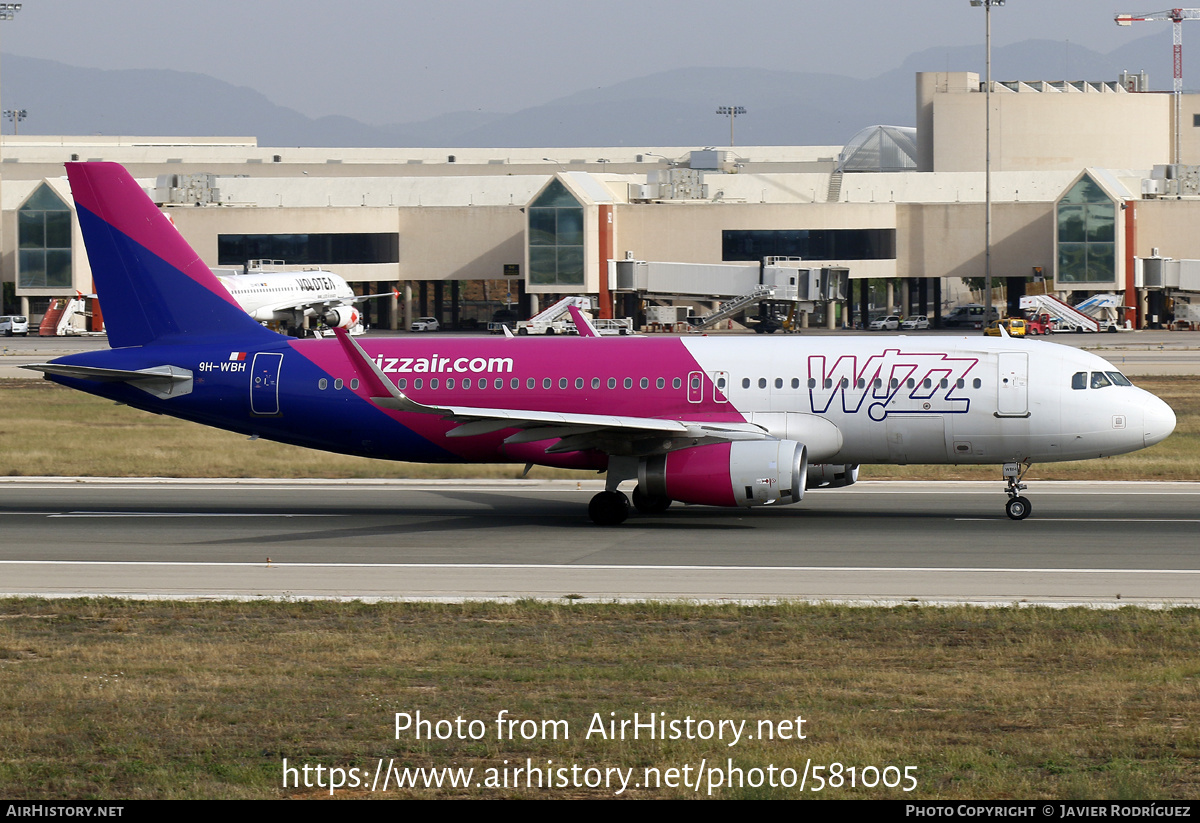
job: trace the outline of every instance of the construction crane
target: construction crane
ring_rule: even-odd
[[[1184,20],[1200,19],[1200,9],[1190,9],[1177,8],[1161,11],[1134,14],[1120,13],[1115,15],[1115,22],[1121,26],[1128,26],[1134,22],[1155,21],[1169,21],[1173,23],[1174,113],[1175,128],[1174,141],[1174,163],[1179,165],[1180,159],[1182,72],[1182,30],[1181,25]]]

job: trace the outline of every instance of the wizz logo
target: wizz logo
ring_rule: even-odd
[[[966,387],[966,376],[978,363],[978,358],[952,357],[947,353],[927,352],[902,352],[898,349],[888,349],[859,361],[859,356],[843,355],[830,365],[824,355],[812,355],[808,358],[810,403],[813,413],[826,414],[835,398],[840,395],[842,413],[857,414],[865,408],[871,420],[882,421],[890,414],[901,413],[967,413],[970,405],[969,397],[959,396]]]

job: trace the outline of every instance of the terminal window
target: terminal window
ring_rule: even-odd
[[[896,229],[831,229],[809,230],[797,229],[793,230],[723,230],[722,235],[722,261],[758,261],[767,256],[799,257],[805,260],[823,261],[896,259]]]
[[[1057,282],[1062,283],[1081,283],[1112,284],[1116,282],[1116,203],[1086,174],[1062,197],[1057,206],[1057,257],[1058,261]]]
[[[290,265],[325,265],[392,264],[399,262],[399,236],[395,233],[376,233],[249,234],[223,234],[218,236],[218,266],[240,266],[250,260],[281,260]]]
[[[18,261],[17,288],[72,288],[71,260],[71,212],[68,206],[47,184],[42,183],[18,210]]]
[[[529,284],[580,286],[584,285],[584,214],[582,206],[560,181],[555,178],[528,207]]]

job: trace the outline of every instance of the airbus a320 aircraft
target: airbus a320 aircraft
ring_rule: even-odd
[[[73,163],[66,166],[113,349],[82,353],[31,366],[56,382],[146,410],[300,446],[387,459],[433,462],[514,462],[607,471],[606,490],[592,498],[588,514],[598,525],[624,522],[631,506],[618,484],[637,479],[632,504],[643,513],[661,512],[673,502],[738,507],[799,503],[807,489],[852,485],[862,463],[1000,464],[1007,483],[1007,515],[1019,521],[1031,512],[1020,480],[1031,463],[1093,458],[1133,451],[1161,441],[1173,431],[1176,416],[1164,402],[1133,385],[1112,365],[1089,353],[1050,343],[987,337],[659,338],[612,337],[383,339],[360,343],[338,328],[335,340],[293,340],[267,330],[249,318],[122,167],[106,163]]]
[[[246,274],[218,276],[218,280],[250,316],[257,321],[279,323],[295,336],[304,336],[305,317],[318,320],[327,327],[347,329],[351,334],[362,334],[361,314],[356,304],[375,298],[389,296],[395,293],[358,296],[343,278],[331,272],[320,270],[285,272],[255,272]]]

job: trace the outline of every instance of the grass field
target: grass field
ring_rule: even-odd
[[[247,442],[246,437],[166,417],[148,414],[39,380],[0,380],[0,400],[6,413],[0,435],[0,454],[4,455],[2,474],[30,476],[104,476],[326,478],[520,478],[525,467],[515,464],[463,465],[432,465],[382,461],[313,451],[262,440]],[[1028,478],[1032,480],[1110,479],[1185,480],[1200,478],[1200,378],[1192,377],[1139,378],[1138,384],[1168,401],[1180,420],[1173,436],[1151,449],[1103,460],[1035,465]],[[999,480],[997,466],[871,466],[863,466],[862,479]],[[530,478],[576,478],[596,475],[581,472],[533,467]]]
[[[877,609],[795,605],[759,606],[504,604],[217,603],[0,600],[0,796],[8,798],[263,798],[328,796],[327,789],[283,786],[282,764],[362,769],[372,776],[381,757],[399,768],[473,767],[476,782],[486,781],[487,769],[508,769],[510,786],[390,790],[375,797],[614,797],[615,788],[512,786],[512,769],[523,766],[634,770],[636,782],[656,770],[739,767],[747,784],[774,764],[779,782],[811,765],[806,789],[722,785],[713,797],[1125,799],[1200,798],[1200,611],[911,608]],[[744,721],[753,741],[678,739],[607,739],[587,733],[595,721],[632,719],[634,712],[679,720]],[[419,712],[425,720],[483,720],[481,739],[417,740],[410,729],[397,735],[395,714]],[[499,740],[495,720],[502,709],[515,720],[564,720],[568,739],[538,730],[531,739]],[[690,787],[632,788],[625,797],[695,797]],[[877,786],[887,766],[891,784],[910,766],[915,790]],[[763,719],[790,739],[759,739]],[[811,766],[820,764],[827,784],[818,793]],[[358,786],[337,792],[340,797],[373,796]],[[836,770],[843,785],[828,784]]]

